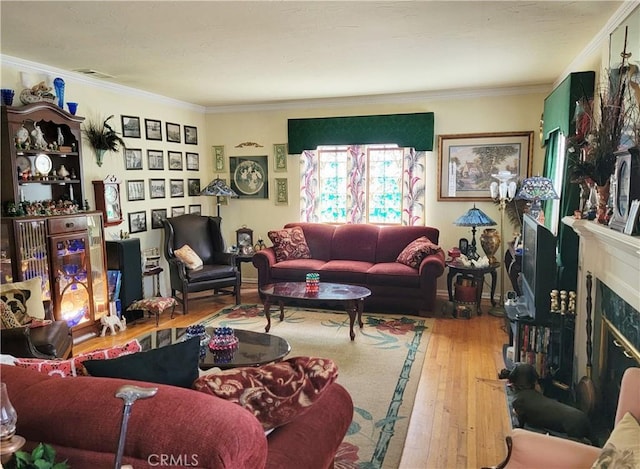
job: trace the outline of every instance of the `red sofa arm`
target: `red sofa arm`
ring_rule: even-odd
[[[440,250],[434,254],[429,255],[424,258],[421,264],[419,269],[419,273],[422,278],[428,277],[435,278],[440,277],[444,273],[445,269],[445,256],[443,251]]]
[[[267,284],[272,283],[271,271],[271,267],[277,263],[274,248],[270,247],[258,251],[253,255],[252,262],[257,271],[258,277],[258,284],[259,288]]]

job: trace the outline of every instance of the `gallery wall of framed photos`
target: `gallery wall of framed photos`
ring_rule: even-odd
[[[122,114],[121,119],[122,136],[127,144],[123,152],[125,174],[123,187],[128,207],[128,226],[122,230],[134,233],[162,229],[162,220],[168,217],[188,213],[202,213],[202,205],[199,200],[201,188],[200,169],[200,155],[194,146],[198,145],[198,127],[189,124],[172,121],[164,121],[150,117],[142,117]]]

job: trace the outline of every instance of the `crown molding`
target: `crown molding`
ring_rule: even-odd
[[[167,97],[142,90],[90,77],[76,72],[72,72],[54,67],[6,55],[0,54],[0,62],[3,66],[8,65],[13,67],[21,71],[61,77],[67,82],[73,82],[91,87],[103,89],[130,96],[148,99],[161,103],[197,112],[204,113],[206,109],[205,107]]]

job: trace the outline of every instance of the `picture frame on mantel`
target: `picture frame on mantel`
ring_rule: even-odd
[[[490,183],[497,180],[491,176],[502,170],[508,170],[516,174],[518,179],[523,179],[529,176],[531,172],[533,145],[533,131],[524,131],[520,132],[506,132],[439,135],[438,140],[438,201],[491,201],[490,192]]]

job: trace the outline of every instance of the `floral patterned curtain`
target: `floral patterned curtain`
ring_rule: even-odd
[[[403,148],[402,201],[402,208],[401,225],[424,225],[424,212],[425,178],[424,174],[426,153],[422,151],[416,151],[412,148]],[[346,217],[347,223],[367,223],[366,208],[367,196],[366,192],[367,158],[367,145],[352,145],[347,148],[347,172]],[[318,202],[320,195],[320,170],[318,154],[316,150],[308,150],[301,153],[300,172],[300,205],[301,209],[300,220],[307,222],[317,222],[321,221]],[[334,222],[338,223],[344,221],[344,217],[340,217],[336,210]],[[327,214],[324,212],[322,221],[326,221]]]

